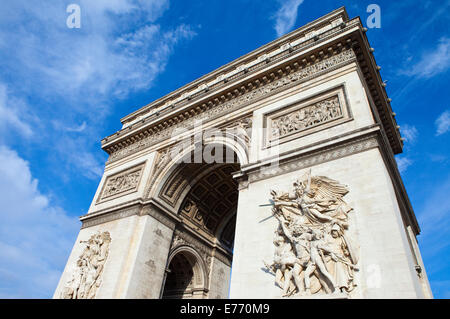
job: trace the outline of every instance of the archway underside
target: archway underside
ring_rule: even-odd
[[[210,247],[211,251],[218,249],[227,260],[226,264],[231,265],[235,231],[236,214],[238,201],[238,182],[232,178],[232,173],[239,171],[240,163],[180,163],[172,172],[159,193],[159,198],[175,209],[182,222],[179,227],[179,231],[186,231],[203,243]],[[214,269],[211,265],[210,261],[213,255],[207,257],[194,245],[188,245],[199,253],[195,256],[184,251],[182,246],[173,243],[174,247],[169,255],[167,270],[168,270],[163,292],[163,298],[199,298],[201,293],[206,293],[202,296],[207,298],[208,284],[214,275]],[[198,286],[195,279],[203,276],[203,287]]]
[[[237,164],[225,164],[215,166],[211,169],[199,180],[193,185],[181,204],[179,214],[187,226],[208,237],[217,239],[222,246],[231,252],[234,238],[234,225],[238,196],[238,186],[236,181],[231,177],[231,173],[237,171],[239,167]]]

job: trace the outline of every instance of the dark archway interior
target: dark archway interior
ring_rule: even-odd
[[[213,238],[217,238],[224,248],[231,252],[233,248],[235,224],[235,216],[237,207],[238,195],[238,184],[230,175],[239,169],[239,164],[218,164],[208,171],[202,178],[191,185],[191,189],[184,199],[179,213],[191,227],[205,233]],[[189,164],[192,165],[200,165],[198,164]]]
[[[240,170],[240,164],[236,161],[232,163],[181,163],[161,192],[163,198],[169,203],[177,201],[177,195],[181,203],[178,214],[183,219],[183,227],[189,228],[198,234],[210,240],[212,244],[218,244],[224,249],[231,262],[235,235],[236,214],[238,201],[238,183],[231,175]],[[190,292],[201,287],[194,287],[194,278],[198,277],[197,271],[200,271],[199,267],[195,267],[196,259],[188,258],[182,253],[178,253],[172,259],[168,267],[168,273],[164,284],[163,298],[191,298]],[[190,190],[186,192],[179,191],[183,189]],[[181,200],[181,193],[184,193]]]
[[[168,267],[168,272],[164,288],[163,298],[168,299],[182,299],[187,291],[194,287],[194,268],[192,264],[186,256],[182,253],[178,253],[178,254],[174,256]]]

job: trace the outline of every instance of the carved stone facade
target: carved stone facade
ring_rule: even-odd
[[[342,293],[351,294],[356,287],[355,272],[359,270],[357,265],[359,257],[357,247],[347,233],[349,213],[353,210],[342,198],[349,192],[347,187],[334,180],[324,176],[311,176],[310,173],[294,183],[293,192],[278,194],[272,190],[273,213],[279,224],[274,237],[275,252],[273,263],[265,266],[275,275],[276,283],[281,289],[284,297],[293,295],[334,294]]]
[[[266,115],[264,124],[267,129],[267,137],[265,143],[265,147],[287,141],[328,128],[332,125],[336,125],[342,123],[343,121],[351,119],[346,100],[346,96],[344,87],[340,87],[335,89],[322,93],[310,99],[296,103],[283,109]]]
[[[78,259],[76,269],[73,271],[71,279],[67,282],[61,294],[61,298],[66,299],[90,299],[95,298],[96,293],[101,284],[101,278],[104,267],[108,257],[111,238],[109,232],[104,232],[93,235],[89,240],[80,242],[86,245],[84,251]]]
[[[139,165],[139,166],[132,168],[109,177],[108,178],[105,183],[105,185],[98,202],[107,200],[133,192],[137,191],[141,177],[144,165]]]
[[[328,122],[341,117],[342,113],[338,97],[334,95],[334,97],[329,98],[313,104],[283,116],[280,116],[271,120],[272,134],[273,138],[281,138],[287,135],[305,130],[312,127]]]
[[[54,298],[427,298],[432,297],[416,239],[420,230],[393,156],[402,152],[402,142],[395,118],[360,18],[350,19],[344,8],[340,8],[224,66],[136,111],[122,119],[123,128],[102,140],[102,148],[109,154],[104,173],[88,212],[81,218],[83,226],[55,293]],[[209,153],[215,160],[203,156]]]
[[[196,122],[201,121],[206,122],[235,110],[251,103],[255,102],[264,97],[276,93],[300,82],[308,80],[312,77],[317,76],[330,71],[354,60],[355,56],[354,52],[349,49],[318,61],[311,65],[307,65],[297,71],[290,73],[291,72],[282,71],[277,75],[262,78],[256,83],[229,93],[224,99],[217,99],[215,103],[203,104],[193,111],[184,113],[176,116],[170,120],[141,133],[134,138],[134,142],[130,144],[126,143],[118,148],[110,152],[109,163],[149,147],[170,137],[173,137],[176,129],[191,129]]]

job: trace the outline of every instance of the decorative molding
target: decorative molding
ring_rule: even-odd
[[[264,120],[265,134],[264,147],[270,147],[270,145],[283,143],[330,127],[344,122],[350,119],[350,112],[345,93],[344,86],[317,94],[313,97],[308,98],[264,115]]]
[[[361,152],[379,146],[378,138],[372,134],[371,136],[367,136],[345,143],[340,144],[320,150],[308,154],[300,155],[281,161],[278,165],[266,166],[262,166],[246,173],[248,174],[248,179],[249,183],[288,173],[294,171],[323,163]]]
[[[108,163],[112,162],[142,150],[171,137],[177,129],[191,129],[195,122],[201,121],[204,122],[226,115],[233,111],[253,103],[270,95],[276,94],[281,91],[317,76],[338,68],[355,60],[355,56],[351,48],[346,50],[341,44],[336,54],[331,50],[331,56],[320,58],[312,56],[309,61],[303,58],[303,62],[295,63],[296,70],[288,65],[280,69],[269,74],[253,80],[253,82],[229,92],[221,97],[197,106],[190,110],[177,115],[139,133],[125,141],[116,144],[111,146],[106,149],[110,155]]]
[[[188,246],[192,248],[202,257],[203,261],[206,266],[206,270],[208,277],[210,272],[212,259],[212,254],[213,250],[202,243],[197,239],[192,236],[186,232],[181,231],[177,228],[174,233],[171,245],[170,252],[171,252],[178,248],[182,246]]]
[[[150,204],[143,207],[141,211],[140,215],[149,215],[156,219],[158,221],[166,226],[171,229],[174,230],[177,222],[168,216],[168,215],[161,211],[157,208]]]
[[[105,181],[97,203],[100,203],[109,200],[132,193],[137,191],[141,178],[145,163],[142,163],[137,166],[133,167],[107,177]]]
[[[122,209],[115,211],[105,212],[98,216],[89,217],[87,214],[85,217],[87,219],[83,219],[81,229],[82,229],[106,223],[115,220],[124,218],[135,215],[139,215],[140,211],[140,205],[135,205],[130,207]]]

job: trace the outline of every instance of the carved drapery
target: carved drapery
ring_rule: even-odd
[[[66,284],[61,294],[61,299],[91,299],[95,298],[96,293],[101,283],[101,278],[109,252],[109,247],[111,240],[110,233],[106,232],[100,233],[92,235],[89,240],[80,242],[86,244],[86,245],[76,264],[77,265],[70,279]]]
[[[356,286],[355,273],[358,269],[358,256],[348,232],[348,213],[353,209],[342,199],[349,191],[347,187],[334,180],[324,176],[311,176],[310,172],[293,184],[293,193],[279,193],[272,191],[273,214],[280,224],[274,234],[275,253],[272,264],[265,263],[267,269],[275,274],[275,282],[282,290],[282,296],[287,297],[296,294],[300,295],[329,294],[341,293],[348,294],[352,293]]]

